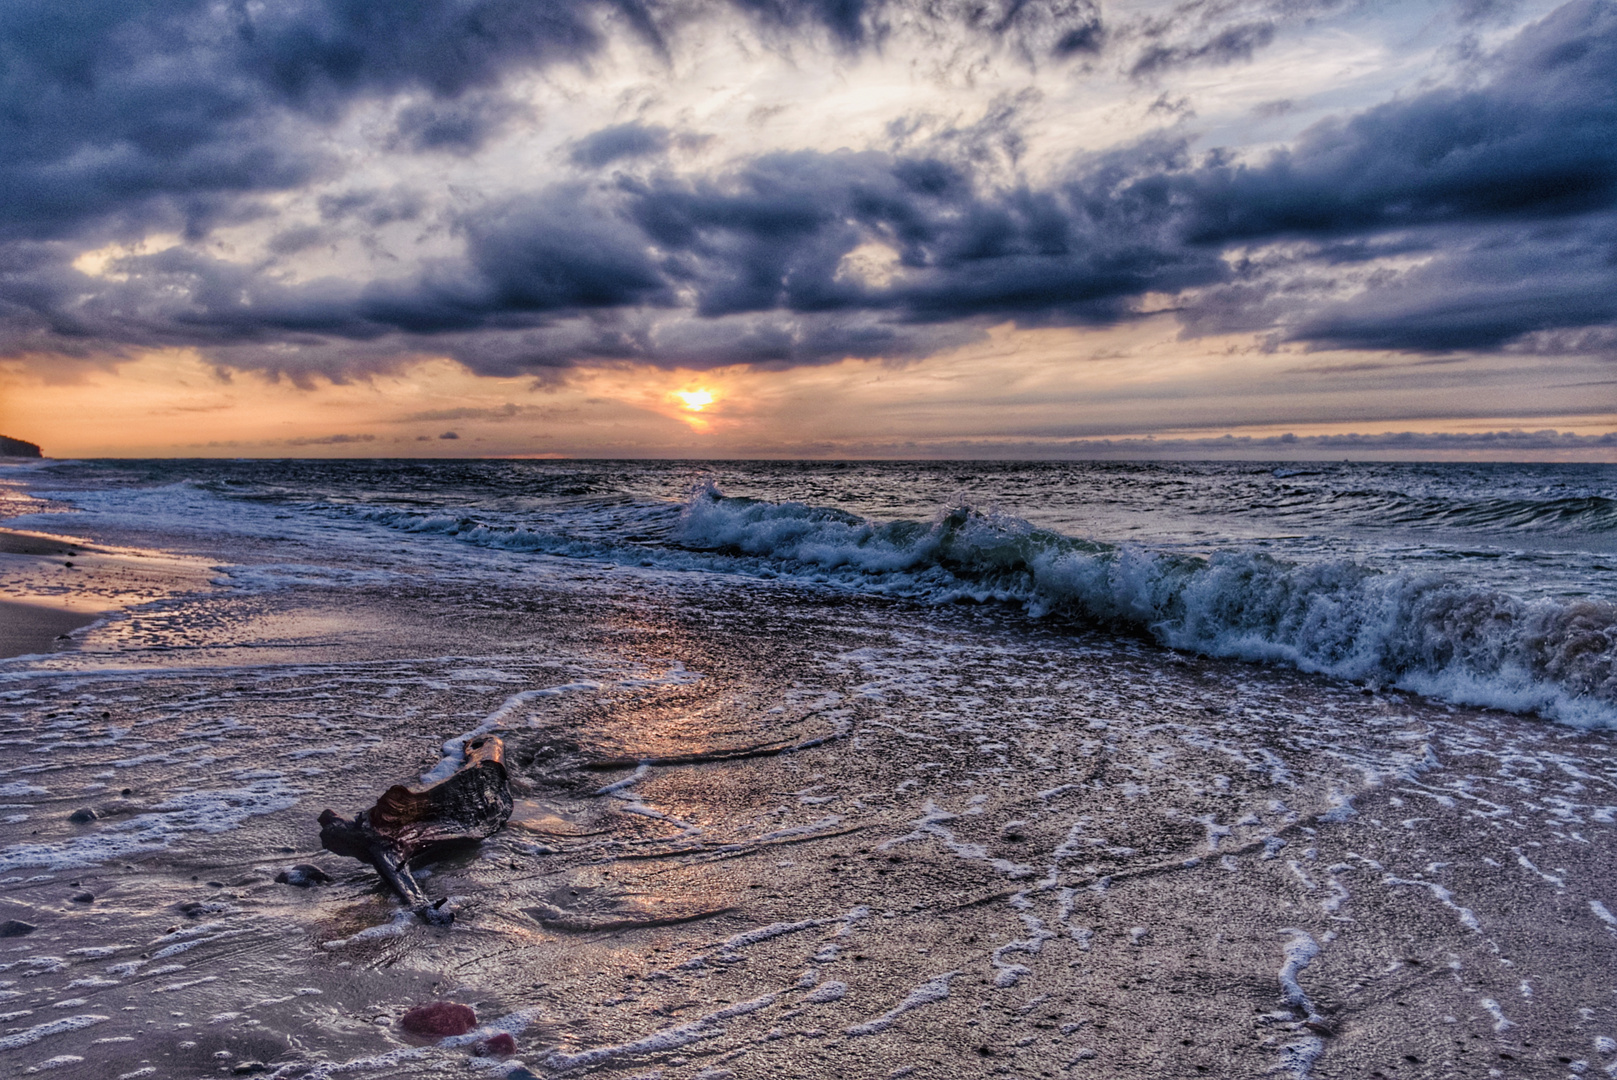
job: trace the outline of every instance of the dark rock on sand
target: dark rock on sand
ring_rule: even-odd
[[[502,1032],[473,1044],[472,1051],[473,1055],[479,1057],[505,1057],[515,1054],[517,1049],[514,1037],[508,1033]]]
[[[94,808],[88,807],[84,807],[70,814],[68,820],[73,823],[84,824],[97,820],[100,816]]]
[[[269,1066],[263,1062],[253,1061],[245,1061],[237,1064],[231,1070],[233,1075],[250,1075],[269,1071]]]
[[[201,918],[214,915],[229,913],[235,910],[232,906],[226,903],[214,901],[206,902],[190,901],[177,905],[177,910],[188,918]]]
[[[297,864],[277,874],[274,880],[278,883],[306,888],[331,882],[332,878],[318,866],[311,864]]]
[[[433,1002],[413,1007],[406,1011],[399,1023],[406,1032],[420,1037],[439,1038],[462,1035],[477,1027],[477,1017],[469,1006],[451,1002]]]
[[[423,789],[396,784],[385,792],[373,807],[348,821],[329,809],[319,816],[322,846],[334,853],[362,860],[374,866],[414,912],[430,924],[445,925],[453,921],[453,913],[428,900],[409,870],[410,861],[485,839],[502,829],[513,811],[513,800],[503,759],[503,742],[495,736],[475,737],[464,746],[466,762],[449,778]]]
[[[87,891],[83,891],[75,894],[70,898],[72,902],[86,904],[93,903],[96,898],[94,894]]]
[[[7,938],[21,937],[32,933],[38,928],[34,925],[18,920],[6,920],[0,923],[0,939]]]

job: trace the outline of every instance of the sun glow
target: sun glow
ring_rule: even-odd
[[[699,389],[691,391],[676,391],[673,396],[681,400],[684,408],[694,412],[699,412],[715,401],[714,395],[706,389]]]

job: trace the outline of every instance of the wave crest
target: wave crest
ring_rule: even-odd
[[[1617,727],[1617,605],[1598,601],[1525,600],[1438,574],[1387,573],[1343,559],[1296,565],[1251,550],[1218,552],[1207,559],[1131,545],[1107,545],[1069,537],[958,502],[930,521],[878,523],[835,509],[730,497],[708,484],[688,500],[674,537],[687,548],[766,560],[773,571],[940,602],[968,600],[1016,603],[1035,616],[1056,615],[1148,636],[1167,646],[1208,655],[1271,662],[1373,685],[1391,685],[1461,703],[1535,713],[1582,727]]]

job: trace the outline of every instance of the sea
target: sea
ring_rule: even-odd
[[[0,526],[72,542],[78,565],[4,569],[8,598],[99,603],[101,618],[48,653],[0,661],[0,915],[37,928],[0,946],[0,1067],[76,1076],[582,1075],[676,1079],[730,1076],[1412,1076],[1617,1074],[1617,845],[1617,465],[1369,462],[912,462],[460,460],[89,460],[0,466]],[[326,805],[357,813],[393,782],[428,783],[453,773],[471,736],[504,738],[519,807],[507,831],[423,880],[458,911],[450,930],[417,925],[364,865],[320,851],[314,817]],[[404,1007],[440,997],[474,1004],[483,1028],[426,1044],[396,1028]],[[334,882],[304,890],[274,879],[292,863],[321,865]],[[500,1032],[515,1036],[515,1055],[488,1049]],[[163,586],[150,565],[190,567]]]

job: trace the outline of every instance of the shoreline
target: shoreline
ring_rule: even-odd
[[[104,612],[77,610],[69,597],[67,603],[44,603],[36,596],[0,595],[0,660],[59,652],[58,642],[100,618]],[[64,537],[0,528],[0,556],[8,556],[11,563],[34,563],[35,573],[46,572],[46,567],[74,567],[73,560],[94,549]]]
[[[35,655],[47,656],[73,650],[85,644],[75,633],[122,613],[133,612],[146,605],[188,593],[200,593],[210,589],[211,569],[201,561],[158,551],[127,548],[75,537],[0,527],[0,661]],[[60,639],[75,635],[68,643]]]

